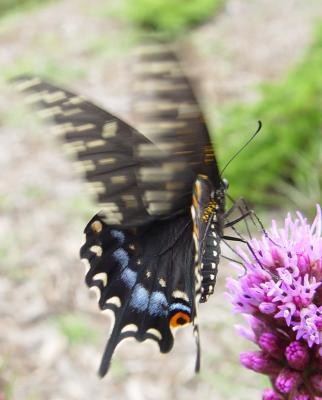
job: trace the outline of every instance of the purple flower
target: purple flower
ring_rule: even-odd
[[[302,338],[307,341],[310,348],[315,344],[321,344],[322,332],[322,306],[318,307],[314,304],[310,304],[307,308],[303,308],[300,312],[300,322],[293,326],[293,330],[297,332],[296,338],[298,339]]]
[[[322,368],[322,284],[322,222],[320,206],[317,206],[317,215],[311,226],[301,213],[297,213],[295,220],[288,214],[281,229],[274,220],[271,228],[260,240],[252,239],[249,243],[250,250],[246,253],[237,249],[247,272],[238,280],[227,278],[228,293],[235,311],[244,314],[249,324],[249,328],[238,327],[239,333],[259,346],[261,350],[257,352],[243,352],[240,358],[242,364],[256,372],[268,375],[274,385],[273,389],[264,390],[263,400],[316,400],[321,396]]]

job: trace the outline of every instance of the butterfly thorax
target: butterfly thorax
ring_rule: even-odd
[[[208,300],[209,295],[213,293],[215,285],[220,254],[220,241],[223,234],[224,222],[225,196],[225,191],[226,187],[224,182],[221,182],[219,188],[215,188],[206,175],[198,175],[194,185],[192,206],[191,210],[193,222],[193,235],[195,243],[195,267],[196,291],[200,298],[199,302],[204,302]]]

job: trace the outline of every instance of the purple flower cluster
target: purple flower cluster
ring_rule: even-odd
[[[322,225],[321,208],[317,205],[317,215],[311,226],[299,212],[294,220],[288,214],[283,228],[279,228],[274,220],[271,229],[259,240],[253,239],[249,242],[250,247],[247,254],[240,249],[237,250],[243,260],[246,273],[238,280],[228,278],[227,287],[235,311],[243,314],[248,322],[249,328],[239,326],[238,331],[245,337],[259,346],[259,351],[241,353],[240,360],[244,366],[256,372],[269,375],[273,388],[264,391],[263,400],[314,400],[321,399],[322,393],[322,305]]]

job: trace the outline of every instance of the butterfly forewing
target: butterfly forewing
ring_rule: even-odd
[[[137,122],[138,129],[170,157],[164,165],[164,170],[172,170],[177,172],[172,177],[168,176],[166,183],[160,182],[162,187],[179,207],[185,207],[187,200],[191,204],[192,188],[197,174],[206,174],[216,188],[220,183],[220,178],[208,132],[203,116],[191,86],[175,54],[170,47],[160,42],[152,42],[142,45],[136,52],[137,62],[134,67],[134,112]],[[143,182],[142,187],[147,191],[151,182]]]
[[[40,109],[39,114],[45,118],[53,119],[56,124],[53,131],[62,138],[65,151],[73,156],[76,169],[84,174],[88,188],[99,204],[106,222],[113,225],[132,226],[142,225],[155,219],[154,215],[161,217],[170,215],[178,211],[178,206],[170,194],[161,193],[159,181],[154,179],[155,175],[160,179],[160,175],[165,185],[170,176],[175,180],[179,172],[168,163],[169,155],[158,148],[144,136],[118,118],[86,100],[82,97],[36,78],[21,77],[16,80],[18,89],[28,93],[26,101],[35,105]],[[163,202],[154,202],[155,196],[148,191],[142,191],[140,184],[149,182],[149,189],[159,189],[159,198],[164,198]],[[158,154],[157,158],[152,154]],[[188,197],[186,201],[188,207]]]
[[[157,218],[168,218],[172,215],[189,209],[191,201],[191,189],[195,176],[194,168],[202,168],[202,162],[191,161],[191,153],[185,145],[186,137],[182,136],[180,143],[175,136],[166,143],[159,138],[155,137],[153,142],[118,118],[90,102],[82,97],[36,78],[26,77],[21,77],[17,80],[17,88],[28,93],[26,100],[40,108],[40,114],[43,118],[52,119],[55,123],[54,132],[63,139],[65,150],[73,156],[77,170],[83,172],[88,183],[88,187],[101,207],[107,223],[125,226],[135,226],[144,224]]]

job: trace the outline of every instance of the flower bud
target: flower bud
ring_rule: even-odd
[[[280,395],[272,389],[265,389],[263,393],[262,400],[282,400],[282,399],[281,395]]]
[[[256,372],[262,373],[265,374],[270,374],[277,371],[276,370],[277,366],[275,362],[267,355],[266,355],[262,352],[244,352],[240,354],[240,360],[241,364],[250,369]]]
[[[302,394],[298,394],[292,399],[295,400],[310,400],[310,395],[308,394],[300,393]]]
[[[307,346],[305,344],[298,341],[294,341],[290,343],[290,345],[286,348],[285,352],[285,356],[290,366],[295,369],[299,370],[303,370],[307,365],[309,361],[309,354]]]
[[[261,348],[264,351],[270,354],[272,354],[276,355],[276,353],[280,353],[280,341],[277,335],[271,332],[265,332],[260,336],[258,340],[258,344]]]
[[[283,369],[278,375],[275,381],[275,385],[278,390],[282,393],[286,394],[291,392],[300,382],[301,378],[299,373],[288,369]]]

